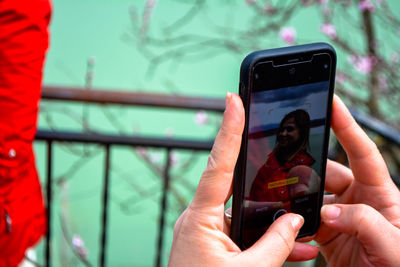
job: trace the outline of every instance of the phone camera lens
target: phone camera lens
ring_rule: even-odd
[[[327,69],[328,67],[328,65],[326,64],[324,64],[324,69]]]
[[[294,73],[295,75],[296,69],[294,68],[290,68],[289,70],[289,74],[293,75]]]
[[[256,81],[259,77],[259,76],[256,72],[255,77]]]

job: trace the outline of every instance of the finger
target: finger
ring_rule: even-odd
[[[327,166],[325,185],[325,189],[326,191],[334,194],[341,195],[347,188],[352,182],[354,180],[353,175],[350,169],[346,167],[339,163],[329,160],[328,159]]]
[[[297,238],[296,241],[297,242],[304,243],[312,241],[314,239],[315,235],[311,235],[313,236],[306,236],[301,238]]]
[[[338,231],[333,229],[328,226],[323,222],[321,222],[321,223],[316,235],[315,234],[314,241],[316,241],[320,246],[324,246],[331,242],[331,241],[336,239],[336,237],[341,233]]]
[[[321,211],[321,216],[324,223],[325,224],[332,229],[354,236],[361,242],[369,255],[379,255],[384,259],[389,259],[392,255],[397,254],[393,244],[397,243],[400,238],[400,230],[394,226],[381,214],[370,206],[363,204],[353,204],[351,205],[339,204],[333,205],[324,205]]]
[[[297,214],[290,213],[284,215],[280,217],[271,225],[266,233],[251,247],[244,253],[250,254],[253,258],[257,259],[264,258],[268,258],[270,266],[281,266],[288,257],[292,251],[295,245],[295,240],[298,233],[300,229],[304,222],[304,218]],[[306,248],[304,247],[300,247],[299,250]],[[304,253],[308,251],[305,249]]]
[[[286,260],[291,262],[302,261],[307,261],[316,258],[318,255],[319,250],[318,247],[308,244],[307,244],[296,242],[292,251]]]
[[[383,159],[378,150],[374,142],[372,141],[355,121],[348,110],[338,96],[335,95],[333,104],[332,115],[332,128],[336,136],[346,152],[352,170],[355,175],[355,179],[362,183],[369,185],[381,185],[391,179]]]
[[[176,222],[173,231],[173,237],[172,248],[174,247],[176,242],[176,238],[177,238],[181,230],[181,227],[184,219],[185,219],[187,211],[187,209],[185,209],[183,213],[180,216]]]
[[[224,203],[226,199],[228,199],[232,182],[234,168],[236,163],[240,148],[242,134],[244,126],[244,111],[242,102],[239,96],[233,93],[228,93],[226,97],[226,107],[222,124],[213,146],[212,150],[209,157],[207,166],[201,178],[193,200],[191,204],[193,208],[199,209],[219,206]]]
[[[183,220],[185,219],[187,211],[187,209],[185,209],[177,220],[174,227],[173,231],[173,235],[176,236],[179,234]]]
[[[335,204],[337,202],[336,197],[336,195],[324,195],[323,198],[323,202],[324,206],[326,204]]]

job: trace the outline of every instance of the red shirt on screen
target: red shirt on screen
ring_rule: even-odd
[[[298,152],[289,160],[282,164],[277,159],[275,150],[270,153],[266,161],[258,171],[251,188],[249,199],[255,201],[271,202],[286,201],[290,199],[288,185],[283,185],[279,186],[279,182],[284,181],[289,178],[289,171],[294,167],[301,165],[310,166],[316,162],[311,155],[303,149]],[[309,181],[300,181],[307,184]]]

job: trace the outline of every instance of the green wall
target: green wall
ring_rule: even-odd
[[[229,50],[222,48],[220,39],[216,44],[192,45],[189,57],[173,57],[156,66],[149,60],[155,56],[175,52],[188,43],[185,38],[172,49],[169,45],[139,44],[132,36],[133,28],[140,25],[146,4],[145,0],[83,0],[54,0],[51,28],[51,46],[48,53],[44,76],[44,85],[85,87],[88,59],[94,59],[92,87],[101,89],[151,92],[200,96],[224,97],[227,90],[236,92],[240,63],[244,56],[253,50],[285,45],[276,32],[255,38],[249,37],[239,40],[234,31],[225,30],[233,27],[244,30],[261,25],[250,7],[243,1],[205,1],[200,12],[194,13],[193,19],[169,32],[170,26],[191,9],[195,1],[158,0],[152,12],[148,35],[162,39],[183,35],[192,38],[221,36],[225,39],[245,44],[240,50]],[[107,266],[152,266],[154,262],[157,230],[162,183],[149,165],[144,162],[133,148],[114,147],[112,151],[111,192]],[[68,245],[73,234],[81,235],[89,251],[88,260],[94,267],[98,265],[98,254],[101,193],[104,162],[104,148],[71,144],[56,144],[54,155],[54,185],[53,252],[54,266],[85,266],[78,262]],[[38,128],[51,128],[63,130],[86,131],[82,124],[82,116],[86,116],[88,126],[91,131],[116,134],[164,136],[173,133],[173,137],[180,137],[201,139],[214,137],[220,122],[220,114],[209,113],[209,123],[200,126],[195,121],[196,112],[147,108],[74,104],[60,102],[42,101]],[[172,186],[187,204],[192,197],[193,191],[206,164],[207,153],[193,154],[187,151],[178,151],[178,164],[172,170]],[[297,13],[284,25],[296,27],[299,43],[328,40],[318,31],[321,20],[317,8],[311,8]],[[175,195],[170,195],[166,237],[163,264],[167,263],[172,236],[173,225],[184,206]],[[39,171],[42,178],[46,175],[45,145],[37,141],[35,146]],[[151,149],[146,152],[155,166],[162,167],[165,152],[161,150]],[[61,229],[60,221],[66,221],[70,239],[65,241]],[[136,10],[138,24],[132,26],[130,10]],[[339,64],[345,64],[347,60],[338,49]],[[185,161],[193,162],[188,171],[183,172]],[[392,1],[394,7],[398,10],[399,2]],[[43,244],[37,248],[38,254],[42,253]],[[152,56],[145,56],[144,51]]]

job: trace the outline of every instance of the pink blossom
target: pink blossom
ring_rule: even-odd
[[[322,24],[320,28],[321,32],[328,36],[331,39],[335,39],[337,37],[337,33],[334,25],[329,23],[324,23],[326,24]]]
[[[146,3],[146,5],[143,12],[142,23],[141,31],[142,33],[146,33],[149,27],[150,22],[154,7],[155,7],[156,3],[156,1],[154,0],[148,0]]]
[[[292,27],[285,27],[280,30],[279,34],[281,38],[285,43],[289,45],[293,45],[295,43],[296,39],[296,30]]]
[[[136,135],[140,133],[140,127],[138,125],[134,125],[132,128],[132,132],[135,136]]]
[[[179,162],[178,153],[174,151],[172,151],[170,155],[170,163],[172,167],[178,166],[177,165]]]
[[[329,1],[330,0],[319,0],[319,4],[327,4]]]
[[[365,56],[359,57],[361,56],[356,56],[352,55],[349,59],[350,62],[356,70],[357,71],[363,74],[367,74],[370,73],[376,64],[377,62],[376,58],[372,56]]]
[[[264,12],[267,14],[272,14],[276,13],[277,10],[276,9],[270,2],[267,2],[264,7]]]
[[[174,129],[171,127],[169,127],[165,129],[165,136],[170,138],[174,136]]]
[[[74,235],[72,239],[72,244],[74,248],[82,247],[84,246],[84,242],[82,238],[78,235]]]
[[[385,76],[381,75],[380,77],[379,75],[378,81],[379,87],[384,90],[388,88],[388,85],[387,80]]]
[[[361,11],[365,11],[374,12],[375,8],[375,6],[368,0],[362,0],[363,1],[359,2],[359,5],[358,6]]]
[[[154,0],[148,0],[146,4],[148,6],[146,7],[153,8],[155,6],[157,2]]]
[[[204,125],[208,123],[209,122],[209,118],[206,112],[202,110],[200,111],[198,111],[195,116],[194,121],[195,119],[196,124],[200,125]]]
[[[329,6],[328,5],[324,5],[322,9],[322,14],[326,16],[330,16],[332,13],[332,12]]]
[[[76,250],[78,251],[76,251],[80,258],[85,259],[83,260],[87,260],[87,257],[89,253],[87,249],[88,248],[83,247],[78,249]]]
[[[85,247],[83,239],[78,235],[74,235],[72,239],[72,246],[75,251],[81,258],[86,260],[88,255],[88,251]]]
[[[161,162],[162,156],[160,152],[153,152],[155,153],[151,153],[150,157],[150,161],[155,164],[157,164]]]
[[[138,155],[142,157],[146,156],[148,152],[146,148],[142,147],[138,147],[137,146],[136,151],[138,154]]]
[[[90,56],[92,57],[89,57],[88,61],[88,65],[93,66],[94,65],[96,61],[96,57],[94,56]]]
[[[251,5],[255,4],[255,0],[246,0],[246,4]]]
[[[301,4],[304,6],[309,6],[313,4],[313,2],[309,0],[302,0]]]
[[[346,83],[347,77],[342,73],[337,73],[336,77],[336,81],[340,84],[343,84],[345,81]]]

